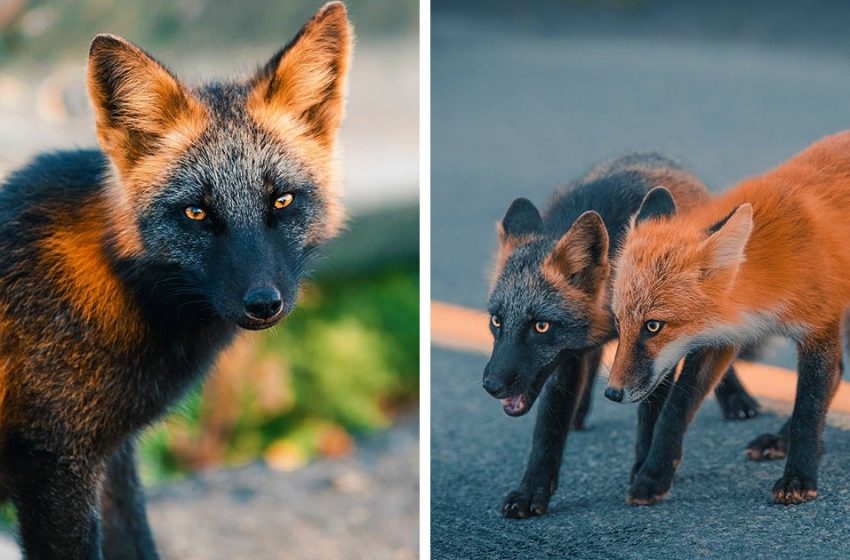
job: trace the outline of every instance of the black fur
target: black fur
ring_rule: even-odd
[[[665,187],[656,187],[647,194],[641,205],[636,217],[636,222],[639,223],[648,219],[669,217],[675,215],[676,211],[676,204],[670,192]]]

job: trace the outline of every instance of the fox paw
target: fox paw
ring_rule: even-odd
[[[722,395],[717,395],[717,400],[721,408],[724,419],[729,420],[745,420],[753,418],[759,414],[759,405],[757,401],[744,391],[737,391]]]
[[[667,477],[649,476],[640,472],[635,476],[628,493],[626,501],[630,505],[652,505],[660,502],[668,496],[672,485],[672,477]]]
[[[755,461],[775,460],[785,458],[788,448],[788,441],[786,437],[778,434],[762,434],[750,442],[747,446],[745,453],[748,459]]]
[[[817,485],[813,480],[797,475],[785,475],[777,481],[773,489],[773,504],[790,505],[801,504],[812,500],[817,497]]]
[[[508,518],[519,519],[535,516],[544,515],[547,511],[552,492],[544,485],[540,485],[533,487],[523,486],[509,493],[503,502],[501,510],[503,515]]]

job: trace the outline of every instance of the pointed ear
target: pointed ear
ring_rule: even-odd
[[[553,266],[575,286],[589,293],[595,293],[608,273],[608,260],[609,238],[603,221],[600,215],[593,211],[587,211],[578,218],[567,232],[560,238],[551,254],[547,257],[545,265]]]
[[[262,68],[254,79],[248,106],[259,120],[284,134],[292,134],[294,120],[302,128],[301,132],[317,140],[327,148],[332,148],[343,116],[346,78],[353,39],[353,34],[344,5],[340,2],[330,2],[322,7],[287,46],[279,52]]]
[[[702,244],[708,254],[709,270],[715,270],[729,268],[743,262],[746,245],[751,235],[753,224],[753,209],[750,203],[739,205],[728,217],[713,228],[713,232]]]
[[[671,192],[662,186],[655,187],[646,194],[636,215],[635,222],[636,224],[648,219],[657,218],[666,218],[675,215],[677,210],[676,205]]]
[[[197,99],[163,66],[135,45],[117,36],[102,34],[95,37],[91,45],[87,70],[87,86],[94,109],[98,136],[103,149],[121,171],[125,171],[141,158],[158,150],[166,139],[171,142],[191,141],[206,125],[206,111]]]
[[[532,202],[524,198],[519,198],[514,200],[508,209],[501,223],[501,233],[500,237],[503,242],[508,238],[515,238],[527,235],[531,235],[542,232],[543,228],[543,222],[540,214]]]

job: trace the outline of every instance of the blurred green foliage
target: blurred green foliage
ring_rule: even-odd
[[[233,47],[242,44],[280,43],[289,40],[324,2],[320,0],[311,1],[251,0],[234,1],[222,0],[67,0],[4,0],[0,5],[0,61],[12,59],[47,60],[67,52],[77,54],[85,51],[95,32],[109,32],[124,36],[151,49],[193,49]],[[408,34],[418,29],[418,0],[348,0],[346,4],[361,39],[379,36]]]
[[[367,275],[326,277],[306,286],[297,311],[281,326],[269,332],[253,335],[250,359],[241,363],[239,375],[272,364],[271,375],[245,376],[234,392],[238,407],[219,459],[226,465],[245,463],[276,449],[293,456],[282,458],[293,462],[292,467],[321,451],[323,437],[328,434],[362,434],[388,425],[396,411],[414,408],[418,393],[419,323],[418,272],[414,266],[400,265]],[[180,458],[180,437],[187,433],[193,442],[204,435],[204,400],[197,391],[163,423],[146,434],[140,447],[143,477],[148,482],[175,476],[192,467]],[[268,405],[268,396],[277,392],[285,395]],[[218,401],[213,406],[228,406]]]

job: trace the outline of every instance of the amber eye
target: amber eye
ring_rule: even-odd
[[[496,328],[500,328],[502,324],[501,321],[498,316],[492,314],[491,319],[491,324]]]
[[[648,320],[645,325],[646,330],[651,334],[656,334],[663,328],[664,324],[663,322],[655,320]]]
[[[198,206],[189,206],[184,209],[184,215],[188,218],[192,220],[199,221],[206,219],[207,215],[206,211],[202,208]]]
[[[294,198],[293,194],[289,193],[285,193],[279,197],[275,200],[274,205],[275,209],[282,209],[288,206],[292,203]]]
[[[547,332],[550,328],[550,322],[540,321],[536,323],[535,323],[534,327],[536,332],[541,333],[541,334]]]

